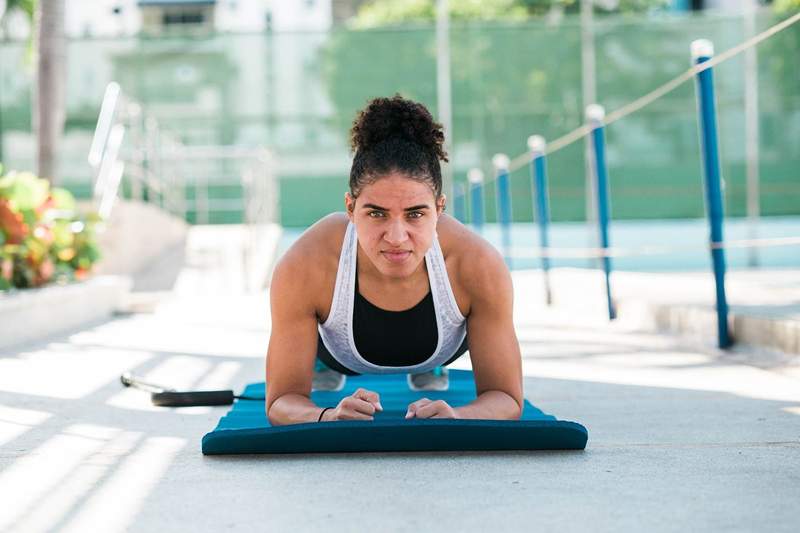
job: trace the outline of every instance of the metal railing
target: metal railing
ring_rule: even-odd
[[[178,217],[196,224],[208,224],[223,221],[243,224],[245,233],[242,243],[243,265],[248,285],[252,285],[254,276],[265,267],[259,263],[269,254],[261,248],[273,244],[266,234],[278,220],[278,190],[274,158],[271,152],[263,148],[249,148],[232,145],[187,146],[159,125],[158,121],[137,103],[124,95],[118,83],[112,82],[107,86],[88,159],[94,173],[93,198],[96,210],[105,221],[110,217],[116,199],[126,193],[129,198],[153,204]]]
[[[180,178],[175,172],[164,172],[162,155],[165,150],[170,150],[179,143],[161,131],[155,118],[144,113],[140,105],[125,96],[116,82],[110,82],[106,88],[88,158],[89,165],[94,170],[93,198],[96,210],[103,219],[108,219],[120,192],[123,176],[129,179],[131,198],[157,204],[174,215],[185,218],[186,208]]]
[[[88,159],[94,173],[93,196],[97,211],[105,220],[110,216],[114,202],[124,188],[123,177],[127,182],[127,193],[130,198],[154,204],[179,217],[198,224],[216,223],[214,214],[240,212],[242,224],[255,224],[277,221],[277,189],[273,154],[264,148],[249,148],[232,145],[188,146],[160,127],[158,121],[137,103],[124,95],[118,83],[112,82],[107,86]],[[210,194],[213,187],[230,189],[226,195]],[[239,194],[230,194],[232,188]]]

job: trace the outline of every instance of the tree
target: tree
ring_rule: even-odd
[[[26,14],[32,26],[36,1],[37,0],[6,0],[6,10],[0,18],[0,25],[6,34],[7,32],[7,27],[9,16],[16,11],[20,11]]]
[[[64,100],[66,69],[66,41],[64,33],[65,17],[65,0],[41,0],[36,3],[34,26],[34,36],[36,51],[36,87],[33,122],[37,137],[37,171],[39,176],[47,179],[53,184],[57,183],[57,149],[59,140],[63,132],[65,119],[65,104]]]
[[[563,13],[577,13],[580,9],[580,0],[452,0],[448,4],[451,21],[520,21],[544,15],[551,11]],[[412,22],[430,22],[435,19],[436,7],[436,0],[378,0],[362,5],[354,20],[354,25],[359,28],[370,28]],[[647,11],[667,5],[668,0],[594,0],[595,11],[599,13],[626,13]],[[791,2],[800,2],[800,0],[780,0]]]
[[[2,30],[2,35],[7,35],[10,16],[16,12],[21,12],[25,14],[29,21],[31,27],[33,27],[33,23],[35,4],[35,0],[6,0],[6,10],[0,16],[0,30]],[[3,129],[2,110],[0,107],[0,162],[4,159],[3,154],[3,141],[2,143]],[[32,54],[32,38],[28,38],[28,48],[29,58]]]
[[[800,0],[775,0],[774,4],[776,12],[785,14],[793,12],[800,11]]]

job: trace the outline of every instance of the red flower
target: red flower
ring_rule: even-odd
[[[13,274],[13,261],[8,258],[2,260],[0,264],[0,277],[1,277],[9,281],[11,281]]]
[[[24,238],[28,233],[28,229],[24,222],[22,215],[11,210],[8,199],[0,198],[0,229],[4,230],[7,235],[7,242],[10,244],[20,244]]]

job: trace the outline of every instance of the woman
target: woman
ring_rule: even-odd
[[[523,402],[520,352],[512,321],[512,283],[503,259],[487,242],[444,213],[445,205],[439,160],[447,161],[442,128],[422,105],[398,96],[374,99],[358,114],[350,134],[354,156],[350,177],[350,190],[345,196],[346,213],[329,214],[302,234],[275,267],[271,285],[272,328],[267,357],[267,415],[272,425],[341,420],[372,420],[375,412],[382,410],[379,392],[360,389],[334,406],[317,406],[309,399],[317,359],[342,374],[376,373],[407,373],[419,376],[451,362],[469,348],[478,397],[468,405],[456,407],[424,398],[408,406],[407,418],[519,419]]]

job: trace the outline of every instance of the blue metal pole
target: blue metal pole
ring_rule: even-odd
[[[706,209],[710,227],[710,245],[716,289],[716,304],[718,323],[718,347],[729,348],[733,343],[728,327],[728,307],[725,288],[725,276],[726,268],[723,233],[724,216],[722,182],[719,157],[716,109],[712,69],[708,68],[696,74],[696,90],[701,144],[703,159],[704,185]],[[696,40],[691,45],[692,63],[699,65],[711,59],[714,53],[713,44],[707,40]]]
[[[470,200],[471,222],[474,230],[479,233],[483,233],[483,227],[485,218],[484,209],[483,183],[484,179],[483,172],[477,168],[473,168],[468,173],[468,180],[470,184]]]
[[[605,276],[606,293],[609,319],[613,321],[616,317],[616,311],[613,301],[610,282],[610,276],[612,268],[611,259],[607,252],[610,245],[609,232],[609,222],[610,218],[608,178],[605,151],[604,124],[605,112],[602,106],[595,104],[586,107],[587,121],[592,128],[591,137],[592,144],[596,195],[600,245],[604,253],[602,259],[602,265]]]
[[[546,144],[544,137],[538,135],[534,135],[528,138],[528,146],[531,152],[531,169],[532,185],[536,220],[539,228],[541,260],[545,290],[546,305],[552,305],[552,295],[549,274],[550,267],[549,248],[549,226],[550,216],[549,211],[545,154]]]
[[[497,218],[500,225],[502,246],[505,259],[507,265],[512,269],[511,244],[511,219],[512,215],[509,166],[510,162],[508,157],[504,154],[496,154],[493,158],[493,164],[497,175],[496,184]]]
[[[464,183],[456,183],[453,185],[454,191],[454,215],[456,219],[462,223],[466,223],[466,213],[465,190]]]

